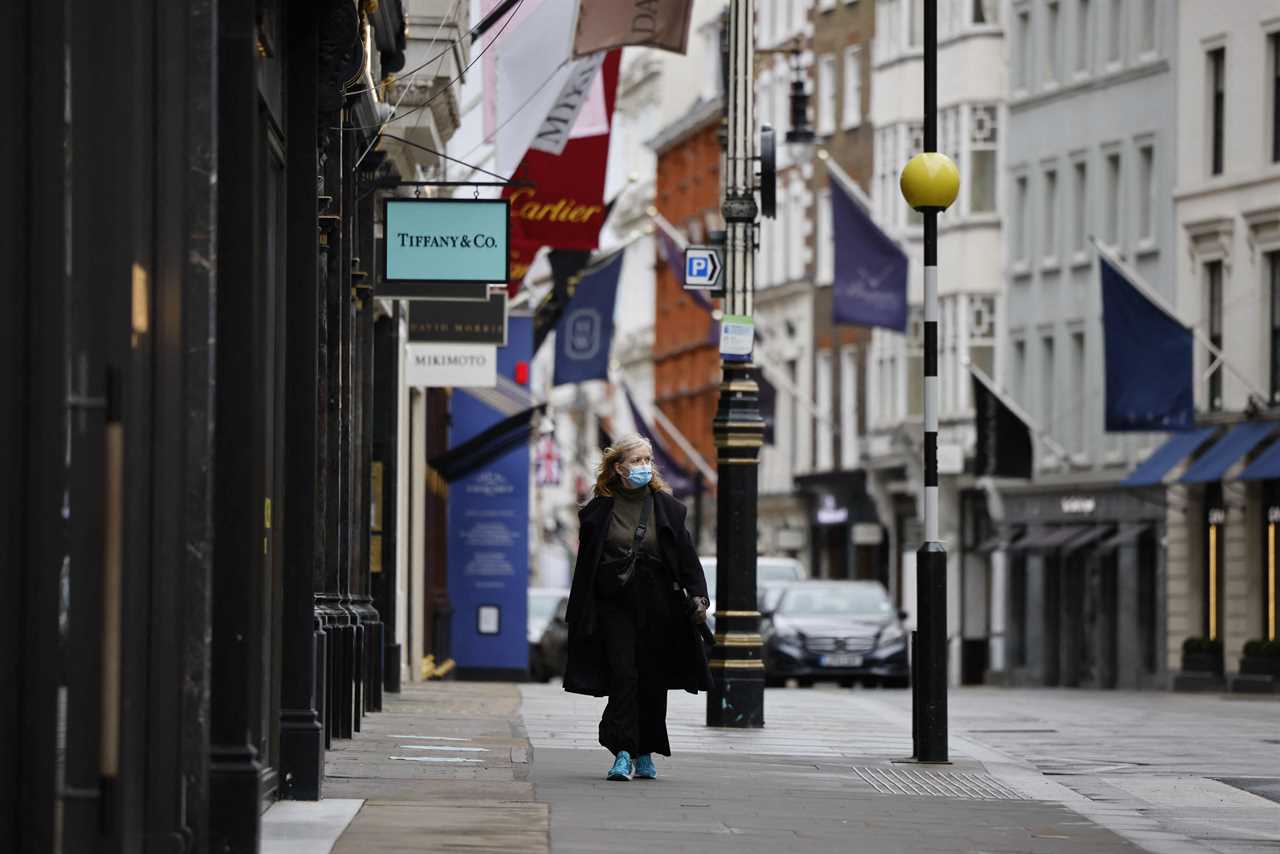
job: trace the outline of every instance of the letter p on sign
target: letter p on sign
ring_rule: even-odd
[[[717,288],[723,266],[717,250],[713,247],[691,247],[686,248],[684,258],[684,287],[692,289],[712,289]]]

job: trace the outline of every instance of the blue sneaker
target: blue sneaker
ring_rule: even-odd
[[[631,781],[634,768],[630,754],[626,751],[620,751],[616,756],[615,760],[607,775],[607,780],[612,781]]]
[[[656,767],[650,754],[644,754],[637,757],[634,775],[636,779],[651,780],[656,779],[657,775]]]

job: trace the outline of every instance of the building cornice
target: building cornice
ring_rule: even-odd
[[[1146,60],[1137,65],[1129,66],[1120,70],[1087,77],[1060,85],[1048,91],[1039,91],[1032,94],[1015,94],[1008,100],[1011,115],[1048,105],[1053,102],[1143,79],[1171,71],[1171,66],[1168,60],[1164,58]]]

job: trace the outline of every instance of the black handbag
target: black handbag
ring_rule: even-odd
[[[611,555],[610,549],[606,548],[600,571],[601,593],[606,596],[613,596],[622,592],[634,578],[638,566],[641,550],[641,545],[646,535],[652,503],[652,493],[646,491],[639,520],[633,536],[633,541],[630,547]]]

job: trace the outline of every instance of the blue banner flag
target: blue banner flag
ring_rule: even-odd
[[[620,251],[597,268],[582,275],[574,295],[556,325],[556,348],[553,382],[555,386],[598,379],[607,380],[614,325],[613,319],[617,288],[625,252]]]
[[[1107,258],[1100,254],[1106,393],[1105,429],[1110,432],[1131,431],[1176,431],[1192,429],[1194,424],[1193,365],[1193,337],[1191,331],[1150,300]]]
[[[908,258],[904,251],[878,226],[835,176],[829,178],[832,212],[832,236],[834,244],[833,319],[836,324],[886,328],[905,333],[908,308]]]

